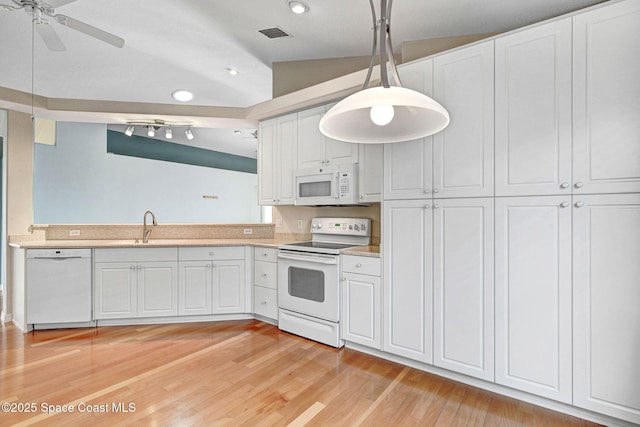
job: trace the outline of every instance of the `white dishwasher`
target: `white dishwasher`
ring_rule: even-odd
[[[28,249],[26,257],[26,323],[31,324],[49,324],[91,322],[92,318],[92,254],[91,249]]]

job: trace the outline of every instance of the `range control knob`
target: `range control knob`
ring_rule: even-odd
[[[366,230],[366,226],[365,224],[361,224],[360,227],[361,230],[364,231]]]
[[[318,229],[322,229],[323,225],[322,227],[322,223],[318,223],[317,226]]]
[[[354,228],[355,231],[359,231],[360,229],[359,225],[357,223],[354,227]]]

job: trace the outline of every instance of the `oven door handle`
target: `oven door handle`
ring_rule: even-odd
[[[311,257],[303,256],[298,256],[287,254],[279,253],[277,258],[298,261],[330,265],[334,265],[337,264],[337,260],[335,257],[327,258],[322,258],[310,256]]]

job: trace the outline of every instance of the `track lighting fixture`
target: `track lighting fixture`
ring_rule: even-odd
[[[124,133],[128,136],[132,136],[135,131],[135,127],[139,126],[147,130],[147,137],[155,137],[156,131],[163,129],[164,131],[164,137],[167,139],[173,139],[173,128],[180,127],[185,127],[185,135],[188,140],[193,140],[194,136],[191,130],[191,124],[183,123],[170,123],[157,119],[152,121],[130,121],[126,122],[127,127]]]

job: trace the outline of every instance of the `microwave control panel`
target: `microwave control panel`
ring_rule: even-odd
[[[338,173],[338,186],[339,198],[348,198],[352,196],[353,190],[353,186],[352,173],[348,171],[343,171]]]

